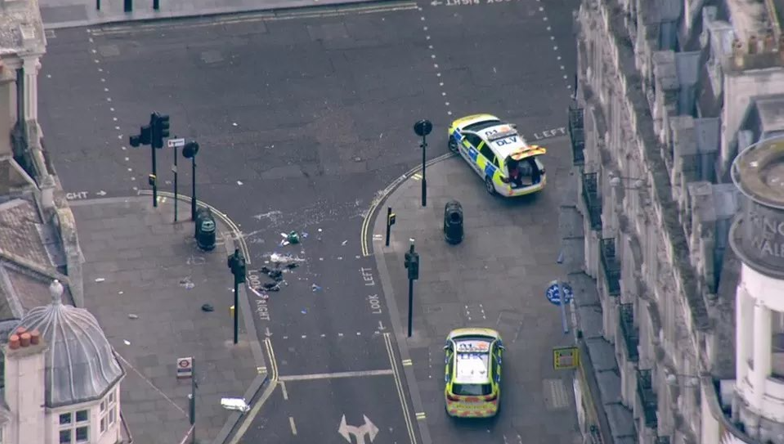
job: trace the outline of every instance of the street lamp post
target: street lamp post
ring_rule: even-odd
[[[196,141],[192,141],[187,143],[183,148],[183,157],[191,159],[192,165],[192,185],[191,208],[191,216],[192,220],[196,221],[196,210],[197,206],[196,187],[196,164],[195,162],[196,156],[199,150],[199,145]]]
[[[433,128],[432,123],[428,120],[420,120],[414,124],[414,132],[423,139],[420,145],[422,152],[422,202],[422,206],[426,208],[427,198],[426,162],[426,151],[427,147],[426,136],[430,134]]]

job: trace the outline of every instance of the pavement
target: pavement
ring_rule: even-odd
[[[567,278],[564,271],[556,262],[561,248],[559,222],[563,196],[573,196],[570,169],[571,150],[566,137],[547,142],[548,153],[543,161],[548,171],[548,186],[543,193],[512,200],[487,195],[481,180],[460,157],[450,157],[427,167],[428,200],[426,208],[421,206],[421,175],[412,175],[388,196],[375,220],[372,247],[388,304],[396,307],[396,319],[401,355],[410,357],[412,371],[407,374],[410,388],[417,393],[423,405],[417,407],[420,427],[428,429],[433,442],[564,443],[581,443],[575,412],[572,371],[553,369],[552,347],[574,345],[574,336],[563,332],[559,308],[545,299],[545,289],[551,280]],[[495,420],[455,422],[444,412],[443,341],[452,329],[469,326],[494,328],[503,335],[507,349],[503,373],[501,411]],[[443,235],[443,214],[446,201],[457,199],[464,209],[465,239],[458,245],[446,244]],[[413,336],[407,339],[408,283],[403,261],[412,238],[420,255],[420,279],[414,283]],[[386,210],[389,206],[396,215],[388,248],[384,244]]]
[[[121,411],[134,442],[149,444],[169,444],[181,442],[190,429],[188,413],[192,379],[176,377],[177,358],[190,357],[194,359],[198,386],[196,398],[196,436],[200,443],[223,443],[240,418],[220,406],[220,397],[253,398],[267,378],[257,370],[266,366],[253,328],[248,332],[247,325],[253,322],[246,292],[241,291],[240,320],[239,344],[233,345],[233,327],[229,308],[233,303],[232,277],[225,265],[227,253],[232,247],[229,227],[218,220],[219,244],[212,252],[203,252],[195,245],[189,207],[181,202],[179,206],[180,223],[173,223],[173,200],[163,198],[158,208],[153,208],[150,196],[83,200],[72,204],[84,257],[85,305],[98,319],[109,341],[120,356],[127,375],[121,386]],[[201,309],[203,304],[212,304],[214,312],[206,312]]]
[[[154,0],[39,0],[42,19],[46,29],[59,29],[131,22],[195,18],[223,15],[236,15],[252,13],[266,13],[272,15],[285,11],[302,8],[331,8],[343,5],[380,3],[388,0],[159,0],[157,10]]]
[[[268,402],[283,397],[283,386],[293,390],[281,421],[266,422],[267,406],[255,415],[247,433],[275,433],[304,442],[309,433],[326,434],[322,442],[344,442],[337,429],[345,412],[348,425],[362,424],[363,415],[351,413],[357,408],[396,442],[413,442],[414,400],[406,396],[380,404],[371,397],[375,390],[406,385],[400,357],[391,329],[393,317],[384,299],[374,258],[366,253],[357,237],[369,208],[388,184],[422,161],[412,123],[425,117],[435,126],[426,155],[431,159],[446,153],[446,126],[458,116],[487,110],[515,122],[529,139],[538,140],[562,134],[573,66],[571,14],[575,1],[558,0],[544,4],[531,0],[481,2],[389,2],[323,11],[97,26],[85,29],[51,29],[39,83],[40,115],[44,136],[58,135],[47,147],[71,202],[98,196],[123,197],[145,191],[150,167],[150,148],[134,149],[126,143],[154,110],[171,115],[171,135],[197,140],[201,146],[197,162],[198,197],[231,217],[241,231],[256,287],[269,281],[259,272],[274,253],[296,255],[301,262],[277,292],[255,310],[256,335],[273,349],[280,378],[319,375],[319,379],[292,380],[276,387]],[[299,384],[337,384],[332,386],[335,403],[315,417],[295,392]],[[172,151],[164,148],[156,154],[160,189],[173,190]],[[190,194],[190,162],[179,157],[179,192]],[[298,245],[280,246],[281,233],[309,233]]]

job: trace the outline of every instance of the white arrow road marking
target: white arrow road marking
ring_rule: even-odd
[[[273,335],[272,334],[268,326],[267,328],[266,326],[265,331],[265,336],[269,337]]]
[[[379,323],[379,330],[381,331],[385,330],[385,328],[382,323],[383,322],[379,320],[378,325]]]
[[[368,435],[371,444],[380,430],[370,421],[370,420],[367,416],[363,415],[364,421],[364,425],[358,427],[356,426],[351,426],[347,425],[345,415],[343,415],[338,431],[350,444],[351,440],[350,436],[352,435],[356,438],[357,444],[366,444],[365,435]]]
[[[105,191],[101,190],[94,194],[96,194],[100,196],[105,196],[107,193]]]

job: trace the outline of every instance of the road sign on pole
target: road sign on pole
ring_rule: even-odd
[[[579,366],[579,348],[576,346],[568,346],[566,347],[555,347],[553,350],[553,365],[555,370],[574,369]]]
[[[167,144],[169,148],[175,148],[184,147],[186,142],[184,138],[180,138],[176,139],[168,139]]]
[[[548,286],[545,292],[545,295],[548,301],[555,305],[561,305],[561,300],[559,286],[559,282],[557,281],[552,281]],[[565,294],[564,302],[568,304],[572,301],[574,296],[572,288],[566,283],[561,283],[560,285],[563,289],[563,293]]]

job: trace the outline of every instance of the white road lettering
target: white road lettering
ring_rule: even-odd
[[[266,300],[260,299],[256,299],[256,306],[257,304],[256,311],[258,316],[260,320],[266,321],[270,321],[269,311]]]
[[[557,128],[543,131],[540,133],[534,133],[533,135],[536,140],[541,140],[567,134],[567,129],[564,127]]]
[[[381,303],[379,298],[377,294],[372,295],[368,296],[368,300],[373,314],[380,314],[383,312],[381,307]]]
[[[375,283],[372,272],[372,269],[368,268],[361,267],[360,270],[363,279],[365,283],[365,286],[375,286]]]
[[[66,199],[69,200],[80,200],[85,199],[87,198],[89,193],[86,191],[83,191],[79,192],[70,192],[66,193]]]

